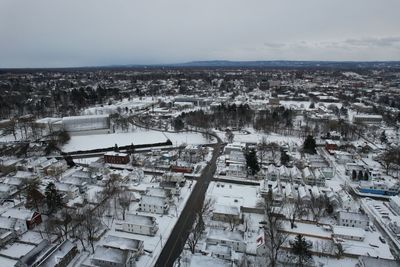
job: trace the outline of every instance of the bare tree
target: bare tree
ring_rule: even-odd
[[[265,221],[264,224],[265,244],[266,258],[265,258],[267,266],[276,267],[278,262],[278,256],[281,249],[288,237],[289,236],[281,231],[283,225],[283,221],[282,210],[283,205],[277,206],[273,206],[273,198],[272,191],[269,191],[266,197],[261,201],[256,204],[264,210]]]
[[[105,186],[101,194],[102,200],[111,199],[114,204],[114,214],[116,214],[117,210],[117,201],[118,197],[121,192],[121,187],[120,182],[121,176],[118,174],[113,173],[109,175],[109,178],[105,185]]]
[[[81,230],[82,234],[84,235],[86,240],[90,245],[92,249],[92,253],[94,253],[94,243],[96,238],[96,234],[99,228],[99,222],[100,222],[98,218],[89,208],[85,208],[84,210],[83,208],[79,214]]]
[[[132,199],[132,194],[128,191],[124,191],[123,193],[119,194],[118,199],[119,205],[121,206],[122,212],[122,217],[124,221],[125,219],[125,215],[127,210],[128,212]]]
[[[260,159],[260,164],[262,167],[264,159],[264,158],[266,154],[268,147],[268,146],[265,136],[263,136],[260,143],[258,145],[258,152]]]
[[[69,231],[71,230],[73,222],[72,211],[64,207],[61,212],[58,213],[55,217],[48,220],[49,222],[53,224],[53,229],[58,232],[61,237],[65,239],[67,239]]]
[[[312,195],[310,203],[308,203],[307,208],[308,206],[308,211],[312,214],[313,218],[314,221],[318,222],[320,218],[324,213],[326,209],[328,203],[326,198],[321,196],[317,198],[313,196]]]
[[[273,159],[275,160],[277,157],[277,153],[280,151],[280,147],[277,143],[273,142],[272,142],[267,144],[267,148],[271,153]]]
[[[251,215],[249,214],[250,215],[245,216],[247,215],[244,215],[243,223],[245,228],[244,227],[244,232],[248,232],[252,226],[252,224]]]
[[[239,222],[237,218],[235,218],[237,217],[231,214],[229,214],[225,216],[226,218],[226,222],[228,222],[230,231],[234,231],[235,227],[240,224],[239,223]]]
[[[302,200],[298,197],[299,198],[295,201],[291,203],[288,203],[285,205],[291,226],[291,230],[292,229],[295,227],[295,220],[299,218],[306,213],[306,208]]]
[[[225,135],[225,137],[228,143],[232,143],[234,139],[234,135],[232,131],[229,129],[227,129]]]
[[[187,239],[187,244],[192,254],[194,254],[196,250],[196,247],[203,233],[204,229],[205,228],[204,223],[201,217],[201,214],[197,213],[196,215],[196,219]]]

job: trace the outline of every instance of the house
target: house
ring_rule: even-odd
[[[389,227],[393,232],[394,233],[398,236],[400,236],[400,217],[397,216],[390,219],[392,220],[389,223]]]
[[[232,250],[230,246],[217,244],[218,245],[207,244],[206,242],[204,249],[202,249],[202,253],[206,253],[210,256],[215,258],[222,259],[228,261],[232,261]]]
[[[81,266],[88,267],[96,266],[109,267],[136,267],[136,260],[144,253],[143,250],[144,250],[143,241],[129,238],[109,235],[105,239],[105,244],[101,246],[97,246],[95,252],[92,257],[87,258],[87,260],[81,264]]]
[[[1,230],[10,231],[16,234],[16,235],[20,235],[28,231],[28,227],[25,220],[19,220],[15,218],[3,217],[0,216],[0,228]]]
[[[358,241],[363,241],[365,238],[366,233],[364,229],[356,227],[352,227],[340,226],[335,225],[331,227],[333,232],[332,235],[333,239],[334,238],[351,240]]]
[[[325,182],[326,178],[323,172],[318,168],[317,168],[313,170],[314,174],[314,179],[315,177],[314,183],[308,183],[306,184],[312,185],[316,185],[321,187],[325,186]]]
[[[161,197],[169,200],[171,197],[171,192],[162,188],[154,187],[150,187],[146,188],[146,195],[148,196]]]
[[[67,239],[68,240],[65,240],[60,244],[54,246],[50,251],[46,253],[46,256],[42,258],[40,262],[35,266],[42,267],[66,267],[72,260],[76,255],[78,252],[77,246]]]
[[[139,204],[139,211],[146,212],[161,214],[167,214],[169,209],[168,201],[167,199],[163,197],[151,196],[142,196],[141,200]]]
[[[290,172],[286,166],[283,165],[278,168],[279,178],[279,180],[282,182],[287,182],[291,181],[291,179]]]
[[[22,208],[11,208],[1,214],[1,217],[8,218],[13,218],[17,220],[19,225],[21,225],[25,223],[27,227],[27,229],[33,229],[34,227],[42,222],[41,214],[39,212],[26,209]]]
[[[167,172],[162,175],[162,180],[166,182],[172,182],[183,183],[185,180],[184,173],[179,173]]]
[[[270,164],[267,169],[266,175],[266,179],[272,181],[277,181],[279,177],[279,172],[275,166],[271,164]]]
[[[124,221],[120,221],[117,225],[117,230],[132,233],[144,235],[154,236],[157,233],[158,229],[158,225],[155,217],[143,215],[133,214],[131,214],[127,213]]]
[[[325,140],[325,148],[329,153],[333,153],[331,152],[337,150],[339,143],[338,141],[330,140]]]
[[[108,235],[105,239],[104,245],[103,246],[107,248],[113,248],[131,252],[130,253],[134,258],[138,257],[143,254],[144,246],[144,242],[141,240],[130,238],[111,235]]]
[[[5,245],[12,240],[16,238],[16,233],[13,231],[4,229],[0,229],[0,247],[1,247]]]
[[[1,183],[0,186],[0,199],[6,199],[10,197],[13,194],[17,192],[17,187],[12,185]]]
[[[111,152],[106,152],[104,155],[104,159],[105,163],[114,164],[128,164],[130,160],[129,155],[125,153]]]
[[[212,219],[218,221],[219,221],[236,224],[240,224],[242,220],[241,215],[240,208],[236,206],[217,204],[214,207],[212,214]]]
[[[237,163],[230,163],[228,167],[227,165],[227,173],[226,171],[227,176],[240,177],[246,177],[246,168],[245,164]]]
[[[58,161],[53,163],[46,168],[45,169],[45,174],[51,176],[57,176],[61,174],[67,170],[68,169],[68,165],[67,165],[66,161]]]
[[[36,245],[19,242],[15,242],[11,244],[7,245],[0,250],[0,255],[4,257],[18,261],[17,266],[25,267],[26,266],[38,266],[40,261],[46,254],[51,248],[50,242],[44,239],[40,243]]]
[[[190,253],[186,255],[182,254],[180,262],[181,266],[200,267],[208,266],[217,267],[232,267],[232,263],[222,259],[215,257],[210,257],[209,255],[199,254],[201,253],[192,254]]]
[[[180,183],[176,182],[161,181],[159,184],[160,188],[164,189],[165,190],[171,192],[169,193],[175,196],[179,196],[181,190]]]
[[[400,215],[400,198],[397,194],[396,196],[392,196],[390,199],[389,204],[392,209],[399,215]]]
[[[232,152],[230,151],[235,151],[242,152],[244,150],[245,146],[246,145],[242,143],[238,143],[236,142],[234,143],[230,143],[225,146],[224,150],[224,154],[229,154]]]
[[[247,246],[245,240],[244,242],[244,237],[243,232],[239,231],[228,231],[220,229],[212,228],[210,228],[206,238],[206,242],[209,244],[218,245],[216,244],[225,245],[231,247],[234,251],[239,252],[245,252]]]
[[[361,228],[364,229],[368,229],[369,225],[369,219],[367,215],[356,212],[340,211],[339,214],[338,218],[338,222],[340,226],[355,227]]]
[[[85,262],[80,265],[86,267],[98,266],[105,267],[134,267],[136,266],[135,262],[135,258],[130,255],[129,251],[120,249],[101,246],[97,246],[94,255]]]
[[[59,182],[55,182],[54,184],[56,188],[60,193],[64,195],[64,200],[67,201],[68,201],[75,198],[79,196],[79,189],[77,186],[65,183]]]
[[[303,179],[306,184],[311,185],[316,185],[316,180],[310,168],[307,167],[303,169]]]
[[[353,158],[353,154],[349,153],[350,152],[340,151],[336,150],[334,154],[334,156],[337,162],[341,164],[345,164],[351,162],[352,162]]]
[[[301,184],[303,181],[302,174],[300,170],[295,166],[294,165],[291,169],[290,167],[290,171],[291,181],[294,183]]]

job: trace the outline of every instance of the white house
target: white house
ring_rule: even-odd
[[[335,238],[344,239],[358,241],[363,241],[365,238],[366,233],[364,229],[356,227],[352,227],[340,226],[335,225],[331,227],[333,232],[332,237]]]
[[[217,221],[221,221],[231,223],[239,224],[241,221],[241,215],[239,207],[230,205],[215,204],[212,214],[212,219]]]
[[[245,252],[246,250],[246,243],[244,240],[244,236],[242,232],[238,231],[227,231],[220,229],[215,229],[211,228],[208,233],[206,240],[208,244],[216,245],[218,244],[230,246],[234,251],[239,252]]]
[[[136,214],[126,214],[125,219],[125,220],[118,223],[117,226],[117,230],[132,233],[144,235],[154,236],[157,233],[158,229],[158,225],[155,217]]]
[[[7,230],[14,232],[18,235],[20,235],[28,231],[28,228],[25,220],[19,220],[15,218],[3,217],[0,216],[0,229]]]
[[[338,218],[338,222],[340,226],[355,227],[356,227],[364,229],[368,229],[369,223],[369,219],[367,215],[356,212],[340,211],[339,214]]]
[[[142,196],[141,200],[139,204],[139,211],[154,213],[161,214],[167,214],[169,208],[168,201],[167,199],[163,197],[151,196]]]
[[[141,256],[144,252],[144,242],[141,240],[134,239],[109,235],[105,240],[104,245],[101,246],[97,246],[95,252],[91,258],[89,257],[81,266],[89,266],[116,267],[135,267],[137,258]]]

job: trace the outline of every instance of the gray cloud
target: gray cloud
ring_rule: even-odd
[[[334,0],[305,0],[301,1],[283,0],[197,0],[129,0],[56,0],[0,0],[0,67],[42,67],[102,65],[115,64],[171,63],[195,60],[221,59],[234,60],[266,60],[281,59],[304,60],[400,60],[398,24],[400,26],[400,0]]]

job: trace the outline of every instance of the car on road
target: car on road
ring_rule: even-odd
[[[385,239],[381,236],[379,236],[379,240],[384,244],[386,243]]]

